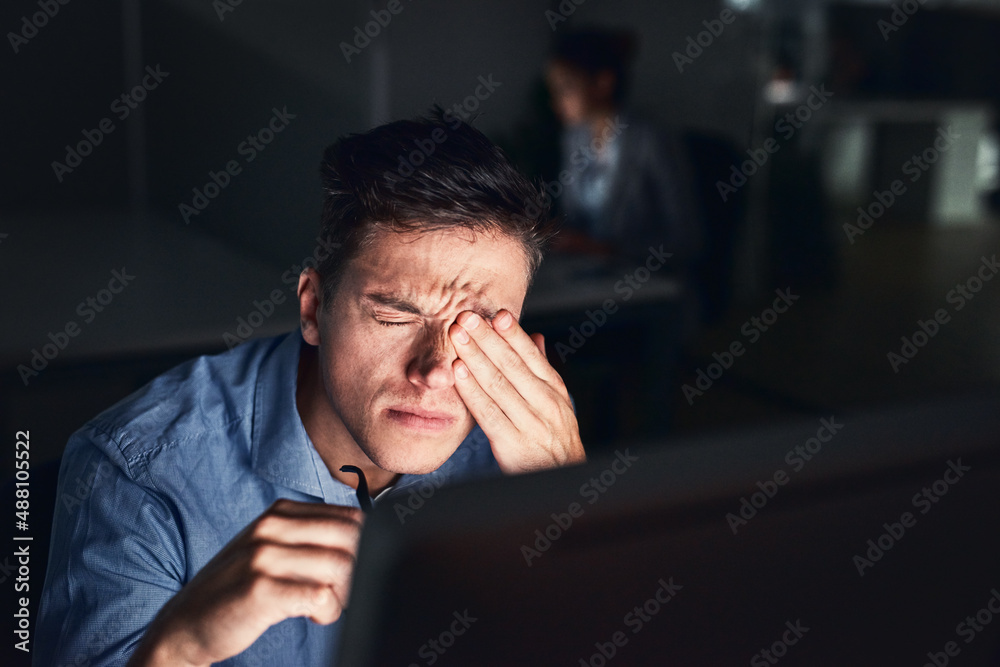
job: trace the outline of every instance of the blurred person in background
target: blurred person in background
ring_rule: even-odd
[[[680,137],[632,114],[625,106],[629,67],[637,51],[637,38],[629,32],[595,29],[561,33],[554,42],[545,75],[553,110],[561,125],[560,181],[565,187],[555,201],[565,222],[552,247],[555,252],[592,256],[596,265],[605,263],[633,269],[644,264],[651,247],[672,255],[656,276],[674,278],[680,288],[677,300],[653,310],[653,326],[639,328],[646,342],[634,341],[634,332],[626,333],[633,358],[622,360],[646,370],[638,393],[644,405],[641,430],[662,432],[668,420],[663,419],[675,387],[672,383],[682,348],[693,339],[701,325],[702,301],[700,283],[696,275],[706,238],[692,171]]]
[[[697,260],[703,244],[703,230],[697,203],[693,195],[690,168],[679,138],[630,113],[624,106],[629,64],[634,58],[638,42],[632,33],[588,30],[562,34],[556,41],[545,73],[554,111],[563,126],[561,141],[561,167],[572,175],[556,205],[565,218],[565,228],[557,240],[555,249],[621,256],[640,262],[648,253],[648,246],[662,244],[672,255],[672,270],[681,275]]]

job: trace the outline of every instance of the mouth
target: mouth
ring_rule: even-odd
[[[451,427],[456,421],[455,417],[447,413],[423,410],[415,407],[395,406],[386,409],[386,415],[391,421],[404,427],[415,430],[434,433],[443,431]]]

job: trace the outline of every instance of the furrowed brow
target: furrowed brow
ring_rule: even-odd
[[[365,293],[362,298],[365,300],[380,306],[403,312],[425,317],[425,315],[421,309],[406,299],[391,294],[379,293]],[[467,309],[475,312],[487,321],[492,321],[496,315],[498,311],[487,307],[483,305],[477,305]]]

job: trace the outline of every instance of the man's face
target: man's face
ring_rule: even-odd
[[[587,82],[586,77],[578,71],[557,61],[550,64],[546,73],[546,81],[551,95],[553,111],[559,120],[566,125],[576,125],[585,121],[588,113]]]
[[[457,355],[446,331],[462,311],[473,310],[489,320],[502,307],[519,317],[527,288],[527,263],[523,246],[512,238],[476,234],[463,228],[420,233],[378,231],[374,241],[350,262],[331,303],[325,305],[320,320],[320,367],[327,400],[358,446],[381,469],[396,473],[423,474],[437,469],[456,449],[475,423],[454,386],[452,364]]]
[[[548,66],[546,73],[546,80],[552,100],[553,111],[562,124],[572,126],[588,122],[596,113],[600,113],[614,106],[612,97],[615,83],[615,74],[610,70],[604,70],[593,76],[559,61],[553,61]]]

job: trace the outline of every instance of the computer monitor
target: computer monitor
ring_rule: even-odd
[[[1000,618],[1000,396],[961,399],[854,414],[821,415],[786,425],[622,447],[583,466],[445,488],[410,499],[412,513],[384,502],[368,517],[362,537],[352,596],[340,634],[339,666],[410,665],[568,665],[959,665],[996,665]]]

